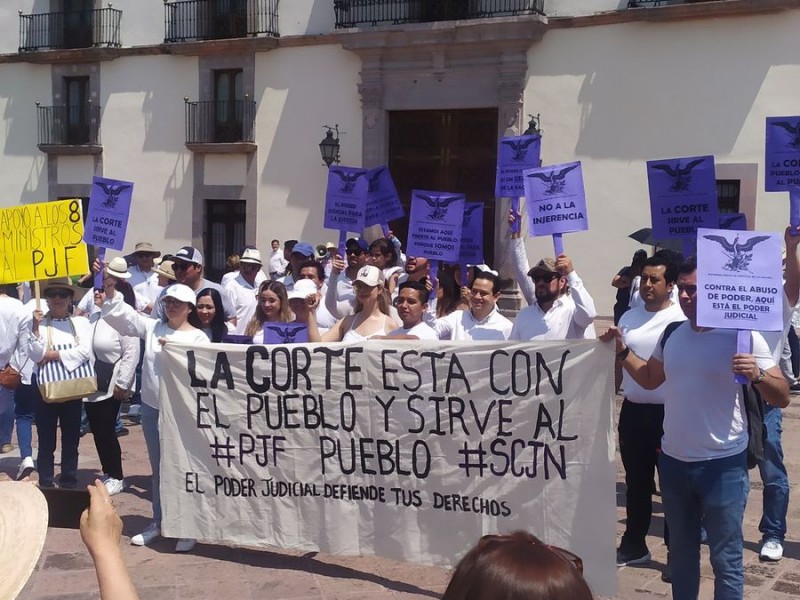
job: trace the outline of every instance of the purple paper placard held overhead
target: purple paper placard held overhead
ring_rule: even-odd
[[[647,161],[647,169],[651,208],[652,228],[654,238],[695,238],[698,227],[718,229],[719,219],[714,160],[713,155],[672,159]]]
[[[263,324],[264,344],[277,344],[308,343],[308,328],[306,324],[279,322],[267,322]]]
[[[524,135],[501,138],[498,146],[495,194],[496,198],[505,197],[522,197],[525,193],[523,171],[541,166],[540,154],[541,148],[541,135]]]
[[[790,191],[792,187],[800,187],[800,115],[790,117],[767,117],[766,122],[765,167],[765,191]]]
[[[581,163],[579,161],[527,170],[524,172],[525,186],[526,210],[530,236],[538,236],[583,231],[588,229],[588,221]]]
[[[123,250],[130,209],[133,187],[132,182],[97,177],[93,177],[87,214],[84,226],[84,241],[88,244],[116,250]]]
[[[483,236],[483,215],[484,203],[480,202],[466,202],[463,217],[459,259],[458,263],[462,265],[472,264],[484,264]]]
[[[783,323],[782,234],[769,232],[737,231],[700,228],[697,233],[697,322],[698,326],[767,331],[781,331]]]
[[[465,204],[465,194],[419,190],[413,190],[410,217],[408,240],[406,252],[408,256],[417,256],[454,263],[458,262]]]
[[[385,165],[371,170],[358,182],[358,186],[366,186],[366,203],[365,226],[388,224],[392,220],[403,218],[405,213],[389,170]]]
[[[325,204],[324,227],[335,230],[361,233],[364,228],[367,186],[358,186],[359,180],[364,178],[368,172],[368,169],[340,166],[336,166],[329,169]]]

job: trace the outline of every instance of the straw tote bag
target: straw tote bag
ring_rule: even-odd
[[[88,360],[72,371],[68,371],[61,360],[49,362],[39,369],[38,377],[39,389],[43,399],[47,403],[60,403],[82,398],[97,392],[97,380],[90,363]],[[48,317],[48,349],[59,350],[67,350],[78,346],[79,341],[71,318],[67,318],[75,340],[75,344],[66,344],[52,345],[52,320]]]

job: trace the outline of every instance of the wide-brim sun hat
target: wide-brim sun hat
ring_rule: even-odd
[[[40,290],[43,296],[48,290],[57,289],[61,289],[69,291],[74,296],[76,292],[76,288],[72,283],[69,277],[59,277],[45,280],[40,280]]]
[[[131,272],[129,274],[127,262],[122,257],[114,257],[106,266],[106,274],[117,279],[126,280],[131,277]]]
[[[153,269],[153,271],[173,281],[177,280],[173,269],[173,261],[166,259],[160,262],[158,266]]]
[[[45,542],[48,523],[48,506],[44,496],[35,485],[29,482],[0,481],[0,565],[2,565],[2,577],[0,577],[0,599],[14,599],[24,587],[37,564]]]

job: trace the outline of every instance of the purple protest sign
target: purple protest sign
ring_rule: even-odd
[[[358,182],[358,186],[365,186],[366,209],[365,218],[365,227],[378,224],[384,225],[393,220],[403,218],[405,213],[391,175],[387,167],[382,166],[371,170]]]
[[[712,229],[700,228],[698,232],[697,243],[697,322],[698,326],[767,331],[780,331],[783,327],[783,287],[781,258],[782,250],[782,235],[777,233]]]
[[[366,200],[366,186],[358,186],[357,184],[367,173],[368,169],[350,167],[336,166],[329,169],[326,194],[324,224],[326,228],[342,231],[362,232],[364,227]]]
[[[418,190],[413,190],[410,217],[408,240],[406,253],[410,256],[419,256],[434,260],[455,263],[459,258],[465,200],[464,194]]]
[[[792,187],[800,186],[800,116],[793,116],[789,117],[767,117],[766,122],[765,167],[765,191],[790,191]]]
[[[483,241],[483,215],[484,203],[480,202],[467,202],[464,209],[462,227],[460,249],[459,264],[463,265],[472,264],[480,264],[484,263]]]
[[[498,145],[495,197],[519,197],[525,195],[524,178],[523,171],[541,166],[540,154],[541,148],[541,135],[523,135],[521,136],[505,137],[501,138]]]
[[[101,247],[119,250],[123,250],[130,209],[133,187],[134,183],[130,182],[99,177],[93,177],[88,209],[84,227],[84,235],[83,239],[86,243]]]
[[[539,236],[588,230],[588,221],[581,163],[574,162],[528,170],[524,171],[525,181],[526,210],[530,236]]]
[[[654,238],[695,238],[698,228],[709,228],[716,229],[719,225],[719,220],[714,161],[714,156],[700,156],[647,162],[647,169],[651,208],[652,227]]]
[[[264,343],[269,344],[277,344],[308,343],[308,329],[307,325],[299,323],[271,322],[266,322],[263,326]]]
[[[745,213],[720,213],[719,218],[719,222],[718,229],[746,231],[747,229],[747,218]]]

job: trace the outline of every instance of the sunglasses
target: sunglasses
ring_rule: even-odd
[[[163,303],[167,306],[178,306],[186,304],[186,303],[177,299],[170,297],[166,297],[163,299]]]
[[[240,270],[247,271],[258,271],[260,268],[260,266],[256,264],[248,263],[240,263]]]
[[[346,251],[347,254],[352,254],[356,256],[361,256],[359,255],[363,254],[363,250],[359,248],[347,248]]]
[[[184,271],[193,266],[195,266],[189,263],[173,263],[172,267],[174,272],[175,271]]]
[[[583,563],[581,558],[568,550],[557,546],[546,544],[531,534],[534,544],[542,546],[557,556],[569,563],[581,574],[583,574]],[[479,546],[483,546],[496,542],[519,541],[518,537],[507,535],[499,535],[491,534],[482,536],[479,542]]]
[[[532,275],[532,279],[534,283],[541,281],[546,282],[544,283],[549,283],[561,276],[557,273],[550,273],[548,274],[536,274]]]
[[[63,299],[68,298],[72,296],[72,292],[65,290],[51,290],[53,291],[48,291],[44,293],[45,298],[59,298]]]

